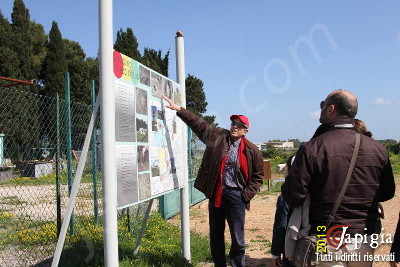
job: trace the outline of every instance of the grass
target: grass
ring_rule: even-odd
[[[400,154],[396,154],[390,153],[390,158],[394,175],[395,175],[396,180],[400,178]],[[265,188],[266,189],[263,188],[259,194],[262,195],[267,195],[273,193],[281,192],[281,186],[284,182],[276,182],[278,183],[274,183],[269,191]],[[285,163],[284,159],[279,158],[277,159],[271,160],[271,166],[272,170],[276,170],[278,164]],[[273,172],[272,176],[276,175]]]
[[[192,264],[187,263],[181,254],[181,246],[180,229],[164,220],[159,214],[155,213],[149,219],[147,227],[137,256],[133,256],[133,251],[136,241],[136,235],[129,232],[127,224],[126,217],[121,217],[118,221],[118,228],[119,250],[120,266],[194,266],[201,262],[211,261],[208,239],[196,233],[191,233],[191,240]],[[60,261],[60,266],[104,266],[104,260],[103,251],[104,247],[103,240],[103,228],[102,224],[94,224],[92,218],[76,216],[75,219],[74,235],[68,237]],[[17,219],[10,213],[6,211],[0,211],[0,248],[11,246],[20,249],[29,249],[29,251],[34,251],[51,244],[55,244],[57,237],[57,230],[54,222],[31,222],[29,226],[26,222],[21,222],[17,223]],[[139,230],[141,223],[141,218],[131,225],[132,229]]]
[[[390,153],[390,158],[394,174],[397,176],[400,176],[400,154],[396,154]]]
[[[28,202],[20,200],[17,196],[7,196],[9,197],[4,197],[0,198],[0,202],[3,204],[8,205],[13,205],[15,206],[25,204]]]
[[[52,185],[56,184],[56,175],[57,174],[53,173],[38,178],[26,177],[17,177],[6,181],[0,182],[0,185]],[[83,174],[81,182],[84,183],[88,183],[92,182],[92,174],[89,172],[87,172]],[[65,171],[63,171],[60,175],[60,184],[64,185],[68,184],[68,181],[67,176]],[[97,180],[100,184],[102,178],[100,173],[97,173]]]

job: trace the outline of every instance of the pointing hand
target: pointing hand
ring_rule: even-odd
[[[165,107],[172,109],[173,110],[180,111],[181,109],[181,107],[175,104],[174,104],[172,100],[165,96],[163,96],[163,99],[167,101],[168,103],[169,104]]]

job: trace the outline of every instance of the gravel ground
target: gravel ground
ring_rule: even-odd
[[[246,213],[245,236],[248,247],[246,251],[246,266],[270,266],[271,259],[270,248],[270,242],[272,239],[272,231],[275,211],[275,207],[278,193],[272,194],[266,194],[262,191],[251,201],[251,209]],[[384,232],[390,233],[394,233],[396,227],[400,209],[400,186],[397,182],[396,195],[392,200],[383,203],[385,214],[385,218],[383,221]],[[191,221],[191,230],[208,236],[208,214],[207,209],[208,205],[208,201],[204,201],[190,209]],[[381,255],[389,253],[390,247],[386,245],[381,245],[375,253]],[[390,266],[387,262],[375,262],[374,267]],[[170,220],[173,224],[180,225],[180,220],[178,215]],[[226,224],[226,240],[230,240],[228,227]],[[210,263],[205,263],[200,266],[214,266]]]
[[[38,221],[51,221],[56,222],[56,189],[55,185],[22,186],[11,185],[6,186],[0,186],[0,210],[5,210],[10,213],[15,217],[19,218],[19,222],[25,222],[20,226],[16,226],[19,231],[23,228],[35,229],[35,226],[30,226],[31,223]],[[28,249],[24,249],[11,247],[2,248],[0,251],[0,266],[30,266],[44,260],[53,255],[56,243],[43,246],[32,247]],[[84,215],[89,216],[93,216],[93,200],[91,196],[92,188],[92,184],[81,184],[76,201],[74,212],[75,216]],[[65,214],[66,207],[68,199],[68,187],[65,185],[61,185],[61,215]],[[102,200],[99,198],[99,213],[102,214]],[[0,232],[5,230],[0,228]]]
[[[39,185],[37,186],[0,186],[0,210],[6,210],[18,217],[22,217],[31,220],[43,220],[56,221],[56,189],[55,185]],[[91,196],[92,188],[92,184],[81,184],[76,201],[74,210],[76,215],[93,215],[93,200]],[[64,214],[68,198],[68,187],[65,185],[61,185],[61,214]],[[99,197],[99,211],[102,212],[101,200]]]

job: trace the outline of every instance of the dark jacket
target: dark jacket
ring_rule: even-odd
[[[220,165],[222,159],[227,152],[230,135],[229,131],[225,129],[211,126],[208,122],[189,111],[182,108],[177,114],[193,131],[206,146],[201,165],[195,182],[194,187],[203,193],[209,199],[213,198]],[[261,153],[255,145],[248,141],[246,143],[246,155],[248,163],[248,171],[249,177],[247,183],[240,171],[236,176],[243,189],[242,195],[247,204],[247,208],[249,208],[249,202],[255,195],[258,192],[263,180],[263,158]]]
[[[284,253],[285,241],[285,237],[287,226],[289,219],[289,208],[287,204],[284,200],[280,194],[277,199],[275,217],[274,216],[273,232],[271,250],[271,254],[277,256],[279,256]]]
[[[395,260],[396,262],[400,262],[400,213],[399,215],[399,219],[397,225],[396,231],[394,237],[391,249],[391,252],[395,254]]]
[[[343,185],[353,152],[355,140],[355,131],[351,128],[338,128],[331,126],[325,127],[324,132],[315,137],[300,147],[294,162],[283,187],[283,196],[291,207],[296,207],[302,204],[308,193],[311,199],[310,210],[310,221],[313,230],[317,226],[325,224]],[[377,203],[391,199],[394,195],[395,189],[394,179],[391,165],[387,151],[383,145],[369,137],[362,134],[359,153],[351,179],[341,204],[336,214],[336,218],[331,225],[351,225],[350,232],[355,233],[364,233],[364,228],[368,229],[367,233],[379,232],[379,223],[377,207]],[[333,124],[353,123],[352,119],[341,119]]]

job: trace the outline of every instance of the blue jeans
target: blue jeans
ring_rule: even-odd
[[[245,246],[244,235],[245,213],[245,206],[246,204],[242,196],[240,189],[229,188],[225,188],[223,192],[222,205],[220,208],[215,208],[213,199],[209,201],[209,215],[210,237],[210,245],[212,257],[216,267],[226,267],[224,231],[225,231],[225,220],[227,220],[229,226],[232,242],[229,254],[230,262],[233,267],[240,267],[245,266]]]

